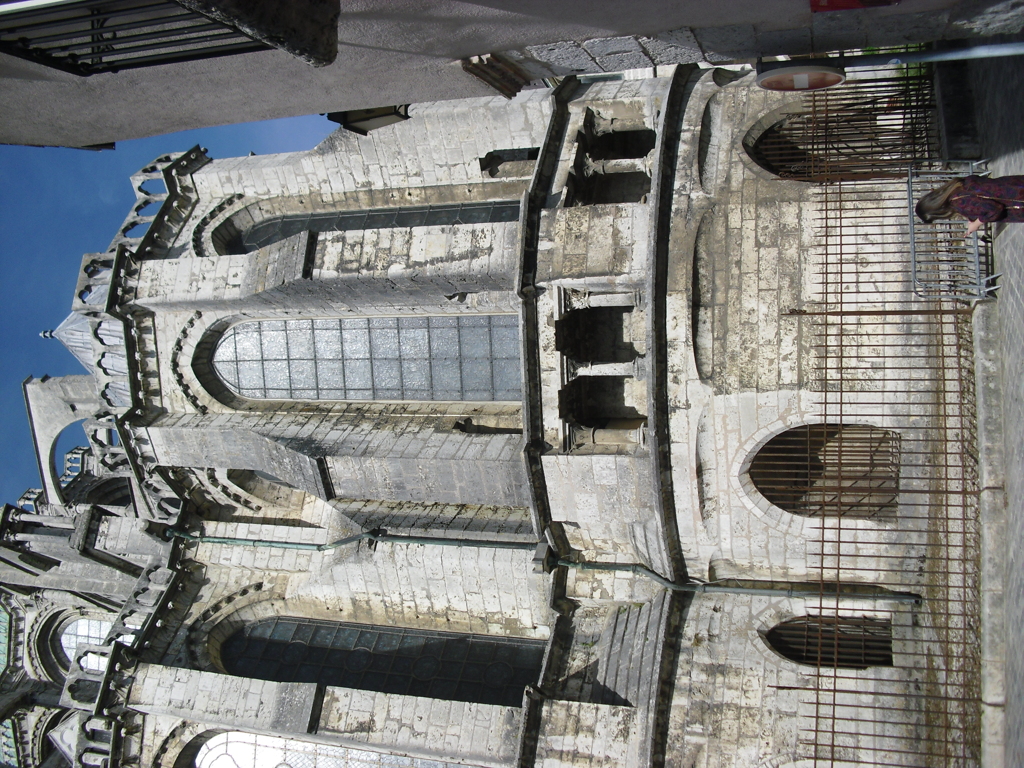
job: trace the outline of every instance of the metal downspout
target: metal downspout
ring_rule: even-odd
[[[668,590],[691,593],[717,593],[799,598],[827,596],[852,600],[888,601],[919,604],[922,600],[921,596],[911,593],[885,591],[874,593],[845,592],[834,589],[823,593],[820,587],[748,587],[690,581],[682,584],[675,583],[642,564],[635,564],[576,561],[553,557],[554,553],[545,542],[532,542],[488,540],[391,534],[382,529],[366,531],[328,543],[321,544],[206,536],[168,529],[165,535],[191,542],[223,545],[289,549],[324,552],[364,540],[401,544],[434,545],[536,551],[535,562],[547,571],[555,566],[585,570],[629,572],[652,580]]]

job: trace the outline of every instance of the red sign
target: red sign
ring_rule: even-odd
[[[899,0],[810,0],[810,8],[812,12],[819,12],[861,9],[875,7],[891,6],[899,3]]]

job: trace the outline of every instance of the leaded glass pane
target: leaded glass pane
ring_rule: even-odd
[[[521,401],[521,372],[518,319],[515,315],[470,315],[458,316],[353,318],[338,319],[253,321],[236,325],[225,333],[214,354],[214,367],[228,387],[244,397],[258,399],[344,400],[416,400]]]
[[[20,766],[17,749],[17,740],[14,722],[10,719],[0,722],[0,765],[7,766]]]
[[[10,613],[0,605],[0,672],[6,669],[9,659],[10,635]]]
[[[216,735],[200,748],[194,762],[195,768],[301,768],[467,768],[468,763],[459,764],[373,752],[339,746],[304,742],[300,740],[238,732],[228,732]]]
[[[102,645],[112,626],[112,622],[98,619],[83,618],[75,621],[68,625],[61,634],[60,643],[68,659],[73,659],[79,646],[86,645]],[[88,669],[98,670],[102,669],[102,662],[94,655],[88,655],[83,659],[82,666]]]

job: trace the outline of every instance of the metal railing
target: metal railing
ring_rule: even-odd
[[[193,12],[169,0],[80,0],[76,2],[35,5],[17,2],[7,11],[0,5],[0,52],[80,76],[265,50],[270,47],[245,35],[236,29]]]
[[[945,163],[944,167],[922,168],[908,167],[906,184],[909,245],[915,292],[922,297],[943,297],[968,300],[981,299],[991,295],[997,287],[995,282],[999,275],[991,273],[991,253],[988,239],[976,232],[965,237],[966,221],[962,219],[938,221],[925,225],[915,214],[915,203],[921,196],[953,179],[967,175],[988,175],[983,163],[969,162],[965,163]]]

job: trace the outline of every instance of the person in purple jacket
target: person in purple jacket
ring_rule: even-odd
[[[1024,222],[1024,176],[1008,176],[996,178],[986,178],[972,175],[953,180],[923,196],[916,205],[916,213],[926,223],[963,215],[968,221],[967,235],[976,232],[985,223],[1002,221],[1011,222]]]

